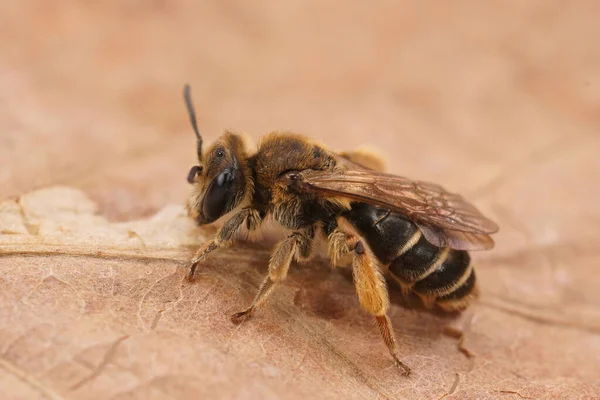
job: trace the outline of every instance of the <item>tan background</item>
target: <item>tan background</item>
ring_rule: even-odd
[[[450,3],[413,1],[355,2],[256,2],[134,1],[99,2],[30,0],[0,2],[0,166],[0,277],[0,385],[4,399],[301,398],[416,398],[435,399],[600,398],[599,154],[600,98],[599,1],[463,1]],[[402,379],[394,368],[370,318],[359,310],[351,283],[321,260],[293,271],[288,282],[254,320],[235,328],[226,317],[249,303],[265,270],[268,252],[260,246],[240,247],[219,253],[201,272],[194,286],[181,283],[189,255],[211,230],[199,231],[182,214],[188,167],[194,163],[194,140],[181,98],[182,83],[191,82],[202,131],[209,142],[225,128],[248,132],[254,138],[274,129],[290,129],[311,135],[342,151],[367,143],[383,152],[393,173],[439,182],[469,198],[501,225],[494,251],[475,254],[483,295],[465,329],[466,344],[477,356],[470,361],[456,350],[456,341],[442,334],[446,320],[394,306],[391,313],[405,362],[413,367],[414,376]]]

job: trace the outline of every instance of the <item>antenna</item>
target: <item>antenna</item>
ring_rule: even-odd
[[[189,83],[184,86],[184,97],[189,116],[191,124],[197,138],[197,147],[198,155],[201,156],[202,143],[202,139],[200,135],[198,130],[196,116],[194,108],[191,97],[190,89],[191,90]]]

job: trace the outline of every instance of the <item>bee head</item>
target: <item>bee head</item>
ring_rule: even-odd
[[[237,134],[227,132],[203,152],[202,145],[202,139],[199,133],[190,94],[190,86],[186,85],[184,91],[184,96],[190,118],[191,123],[197,138],[197,152],[199,164],[191,167],[187,179],[192,186],[190,196],[186,207],[189,215],[194,218],[201,225],[213,222],[239,205],[250,189],[249,171],[246,161],[247,156],[243,139]]]

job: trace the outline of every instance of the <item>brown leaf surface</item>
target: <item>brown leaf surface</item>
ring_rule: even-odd
[[[192,399],[413,398],[436,399],[600,398],[600,215],[598,206],[600,167],[600,52],[597,45],[600,4],[596,1],[528,1],[431,3],[415,1],[372,3],[324,2],[169,2],[159,1],[83,2],[28,0],[2,2],[0,9],[2,59],[0,65],[0,385],[3,399]],[[198,230],[183,214],[187,169],[194,161],[194,142],[180,94],[185,81],[193,85],[202,130],[210,142],[225,128],[247,131],[254,139],[273,129],[291,129],[308,134],[342,151],[367,143],[384,151],[391,171],[417,179],[433,180],[464,194],[501,225],[494,251],[475,254],[483,296],[462,324],[394,305],[391,312],[405,362],[413,367],[414,375],[404,379],[394,369],[370,317],[360,310],[350,280],[323,259],[293,270],[289,279],[257,317],[240,326],[231,325],[227,315],[248,305],[265,270],[269,250],[263,245],[243,245],[218,253],[200,272],[194,285],[182,282],[187,259],[213,229]],[[469,360],[456,349],[456,340],[442,333],[449,322],[465,330],[465,346],[477,356]]]

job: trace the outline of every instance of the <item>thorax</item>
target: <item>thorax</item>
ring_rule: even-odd
[[[285,133],[271,133],[264,138],[256,154],[250,157],[249,161],[254,177],[254,186],[253,207],[266,213],[271,213],[277,222],[289,229],[297,229],[311,224],[339,210],[313,196],[307,196],[292,192],[289,188],[278,182],[278,178],[285,173],[291,171],[300,171],[308,169],[321,170],[333,169],[335,165],[335,160],[328,151],[298,135]]]

